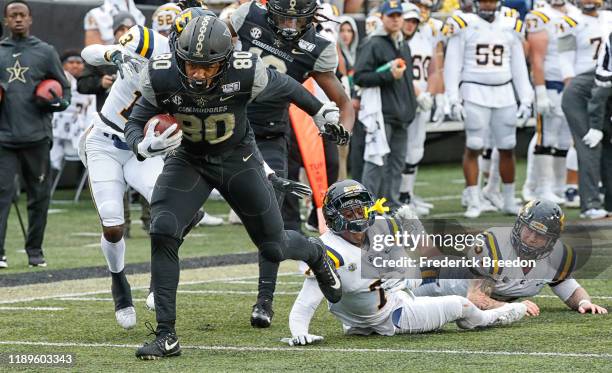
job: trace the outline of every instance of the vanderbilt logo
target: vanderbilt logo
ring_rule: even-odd
[[[208,101],[209,100],[205,97],[203,96],[196,96],[195,95],[194,100],[198,106],[203,107],[207,105]]]

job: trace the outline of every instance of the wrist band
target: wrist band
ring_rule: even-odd
[[[583,305],[587,303],[591,303],[592,302],[588,299],[584,299],[582,300],[578,303],[578,307],[582,307]]]

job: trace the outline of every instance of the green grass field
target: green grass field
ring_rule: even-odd
[[[388,337],[347,337],[342,335],[340,324],[321,305],[311,325],[311,332],[326,337],[323,344],[301,348],[290,348],[279,340],[290,335],[287,323],[289,311],[303,280],[296,272],[296,263],[283,263],[275,303],[275,319],[271,329],[259,330],[250,328],[249,317],[257,286],[257,266],[253,264],[186,270],[182,272],[178,298],[178,329],[184,356],[153,362],[135,360],[134,353],[137,346],[150,339],[144,321],[155,322],[154,314],[145,310],[144,301],[147,294],[148,274],[129,275],[138,316],[138,327],[126,332],[115,323],[109,278],[96,278],[0,288],[0,371],[15,369],[7,361],[9,354],[75,353],[75,363],[67,368],[77,372],[136,371],[303,371],[434,371],[612,372],[612,318],[608,316],[580,315],[571,311],[548,291],[533,299],[543,311],[539,317],[525,319],[512,326],[479,331],[459,331],[454,324],[434,333]],[[45,251],[49,266],[44,269],[28,269],[20,230],[14,212],[10,217],[6,248],[10,268],[0,272],[0,276],[105,265],[99,246],[99,223],[89,197],[86,193],[80,204],[53,203],[47,231]],[[419,172],[418,194],[435,203],[434,216],[459,218],[462,211],[458,199],[463,187],[460,167],[436,165],[422,168]],[[255,251],[242,227],[225,225],[221,227],[195,229],[181,248],[181,257],[186,258]],[[132,229],[132,238],[127,241],[127,263],[146,263],[149,258],[149,240],[136,223]],[[596,279],[580,281],[598,304],[612,307],[612,280]],[[214,215],[224,215],[228,211],[224,202],[209,202],[206,208]],[[480,222],[501,221],[511,222],[511,218],[487,214],[480,218]],[[55,198],[71,199],[71,191],[61,191]],[[577,218],[577,212],[570,210],[568,216],[570,222]],[[30,365],[27,369],[43,371],[47,367]],[[138,220],[139,211],[132,211],[132,220]],[[519,186],[524,169],[519,167]],[[25,204],[22,200],[21,209],[25,213]]]

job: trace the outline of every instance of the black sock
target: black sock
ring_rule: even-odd
[[[179,240],[169,236],[151,234],[151,281],[154,288],[156,317],[158,324],[158,331],[173,332],[176,318],[176,296],[179,279],[179,270],[180,272],[178,253],[180,244]]]
[[[279,263],[272,262],[267,259],[260,253],[259,256],[259,273],[258,294],[258,298],[266,298],[273,301],[273,294],[275,290],[279,266]]]
[[[115,304],[115,311],[128,307],[133,306],[131,293],[131,289],[123,269],[121,272],[115,273],[111,272],[112,282],[111,290]]]

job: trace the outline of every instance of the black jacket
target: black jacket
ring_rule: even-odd
[[[377,31],[360,45],[357,55],[354,78],[355,84],[363,88],[372,87],[380,87],[381,91],[382,111],[385,123],[396,126],[408,126],[415,116],[417,107],[413,81],[412,59],[408,43],[404,41],[399,50],[390,36],[383,31]],[[375,70],[379,67],[396,58],[403,58],[407,65],[403,79],[394,79],[390,70],[378,74]]]
[[[69,102],[71,97],[70,84],[67,79],[57,53],[52,46],[33,36],[20,39],[6,38],[0,41],[0,84],[4,91],[3,97],[0,106],[0,145],[8,147],[23,147],[46,140],[52,140],[52,113],[41,109],[35,102],[34,95],[36,87],[43,79],[54,79],[59,81],[63,88],[63,97]]]
[[[97,111],[100,112],[110,91],[110,87],[107,89],[103,88],[101,84],[101,80],[104,75],[117,75],[117,67],[113,65],[107,65],[95,66],[86,64],[82,74],[77,81],[77,92],[84,94],[96,94],[96,101]]]

